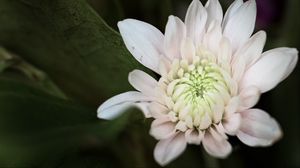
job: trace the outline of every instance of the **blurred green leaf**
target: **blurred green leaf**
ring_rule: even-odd
[[[93,9],[83,0],[0,0],[0,22],[6,24],[1,24],[0,29],[0,45],[17,54],[36,67],[47,73],[60,89],[64,91],[70,97],[83,102],[96,105],[107,98],[118,93],[128,90],[130,86],[127,82],[128,71],[141,67],[127,51],[124,46],[119,34],[106,25]]]
[[[52,95],[65,99],[67,99],[67,98],[61,90],[49,79],[48,75],[33,66],[18,56],[8,51],[0,46],[0,72],[2,76],[5,76],[6,71],[11,69],[16,70],[20,72],[26,77],[34,84],[38,86],[46,92]],[[9,76],[12,78],[16,78],[10,74]]]
[[[95,110],[67,100],[59,99],[33,87],[24,83],[17,82],[10,79],[0,78],[0,150],[0,167],[39,167],[45,163],[58,164],[66,157],[73,155],[79,155],[84,151],[91,149],[98,149],[104,153],[110,154],[105,150],[108,146],[116,140],[122,130],[125,129],[129,118],[128,114],[110,122],[97,119]],[[107,159],[106,156],[99,157],[99,160]],[[93,156],[86,155],[81,158],[88,158]],[[108,158],[113,160],[113,157]],[[114,165],[116,163],[110,162]]]

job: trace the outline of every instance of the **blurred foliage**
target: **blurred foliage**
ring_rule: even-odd
[[[114,95],[131,89],[127,81],[127,73],[137,68],[145,70],[127,51],[119,34],[114,30],[118,21],[127,18],[135,18],[152,24],[163,31],[169,14],[173,14],[183,18],[190,0],[37,0],[0,0],[0,136],[0,167],[43,167],[48,168],[57,167],[84,168],[123,167],[127,168],[138,167],[148,168],[159,167],[153,159],[153,149],[156,142],[148,133],[151,120],[143,119],[143,115],[134,109],[115,120],[110,122],[97,119],[96,114],[97,106],[106,99]],[[272,147],[266,148],[250,148],[242,144],[235,138],[229,138],[235,149],[228,159],[217,160],[207,155],[200,146],[189,146],[182,156],[167,166],[171,168],[182,167],[194,168],[199,167],[228,167],[235,168],[248,167],[300,167],[300,139],[299,69],[299,65],[293,74],[284,82],[271,92],[263,95],[260,102],[257,106],[271,113],[281,123],[284,133],[284,138]],[[267,24],[268,39],[266,48],[272,48],[282,46],[291,46],[300,49],[300,21],[297,17],[299,14],[300,0],[287,0],[283,11],[276,11],[281,13],[282,18],[275,23]],[[225,0],[220,2],[226,9],[232,0]]]

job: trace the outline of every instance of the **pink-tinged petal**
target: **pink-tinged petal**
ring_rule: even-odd
[[[270,115],[263,111],[259,109],[251,109],[241,112],[242,120],[240,131],[237,134],[237,136],[241,141],[247,145],[252,146],[267,146],[271,145],[276,141],[282,136],[282,132],[279,125]]]
[[[261,56],[266,40],[266,34],[264,31],[260,31],[255,34],[240,48],[239,49],[234,56],[234,62],[240,63],[242,60],[245,64],[246,68],[247,69],[258,60]],[[233,70],[239,71],[241,70],[236,68]]]
[[[178,130],[182,132],[185,132],[188,128],[185,122],[180,120],[179,120],[176,125],[175,127],[177,131]]]
[[[258,101],[260,97],[261,94],[258,88],[253,86],[250,86],[250,87],[243,89],[239,95],[240,99],[240,104],[239,111],[245,110],[250,108],[254,106]]]
[[[190,38],[186,38],[183,42],[181,48],[181,54],[182,58],[186,59],[187,60],[189,61],[187,62],[192,62],[193,59],[196,53],[196,50],[192,40]]]
[[[215,125],[211,127],[208,129],[208,131],[211,135],[216,141],[223,141],[224,139],[228,139],[228,137],[226,135],[224,131],[225,130],[221,128],[220,125]]]
[[[270,90],[287,77],[292,71],[295,67],[298,59],[298,50],[291,48],[277,48],[268,51],[262,54],[262,58],[259,60],[245,72],[244,77],[241,82],[241,88],[243,89],[252,86],[259,88],[262,93],[266,92]]]
[[[225,27],[228,22],[228,19],[231,18],[232,18],[232,17],[237,11],[242,4],[243,6],[243,0],[235,0],[230,6],[227,10],[225,14],[224,19],[222,25],[223,29]]]
[[[220,49],[219,45],[222,38],[222,30],[220,25],[218,21],[215,20],[214,19],[208,27],[207,33],[204,36],[203,40],[204,46],[212,52],[213,52],[213,54],[217,55]]]
[[[205,113],[202,117],[201,119],[200,116],[201,115],[197,115],[196,116],[194,120],[194,125],[199,125],[199,130],[200,129],[202,130],[208,128],[212,123],[212,119],[209,115],[208,113]],[[198,121],[200,121],[199,124],[196,122],[197,116],[199,116],[200,120]]]
[[[130,84],[137,90],[141,92],[146,95],[153,96],[155,96],[155,92],[153,90],[158,86],[158,82],[151,76],[144,72],[140,70],[133,70],[133,71],[129,73],[128,79]]]
[[[218,62],[223,69],[230,72],[231,71],[231,67],[230,66],[232,65],[230,65],[232,57],[232,49],[230,43],[230,41],[225,37],[223,37],[220,42],[219,44],[218,57]]]
[[[154,150],[154,157],[157,162],[162,166],[164,166],[166,165],[177,158],[177,157],[183,153],[187,145],[187,143],[186,141],[183,133],[179,133],[167,139],[161,140],[158,142]]]
[[[241,58],[242,61],[236,62],[238,61],[233,61],[232,64],[232,70],[233,78],[238,84],[242,78],[246,70],[246,65],[245,60],[244,62]]]
[[[214,97],[215,103],[214,107],[212,109],[213,114],[212,115],[213,122],[216,123],[220,122],[221,118],[222,119],[224,111],[224,102],[221,96],[219,95],[215,95]]]
[[[223,126],[226,133],[230,135],[235,135],[238,131],[240,127],[241,123],[241,115],[239,113],[235,113],[230,116],[226,118],[225,117],[222,123]]]
[[[202,139],[203,139],[204,133],[202,131],[193,129],[188,129],[185,133],[185,138],[187,142],[187,143],[192,144],[198,145],[200,144]]]
[[[224,36],[226,36],[231,42],[232,46],[235,52],[241,45],[242,45],[246,42],[253,32],[255,24],[256,16],[256,4],[255,0],[249,0],[239,7],[235,13],[230,17],[226,21],[226,23],[224,23],[223,32]]]
[[[175,58],[181,58],[180,52],[182,42],[186,37],[186,28],[183,22],[177,17],[173,16],[169,16],[165,31],[164,46],[165,52],[169,59],[170,58],[172,60]]]
[[[165,117],[169,111],[169,109],[165,106],[161,104],[156,102],[152,102],[151,104],[150,102],[149,109],[149,110],[151,114],[151,116],[157,119],[158,118]]]
[[[118,26],[121,35],[127,48],[131,53],[134,57],[135,59],[148,68],[158,73],[159,73],[159,64],[160,56],[163,52],[163,40],[164,36],[163,35],[158,29],[147,23],[132,19],[128,19],[118,22]]]
[[[266,39],[266,34],[264,31],[260,31],[254,35],[240,48],[238,50],[234,56],[233,57],[232,65],[233,77],[235,80],[239,82],[241,79],[246,70],[261,57],[261,55]]]
[[[176,128],[175,130],[175,125],[174,123],[170,121],[170,118],[166,116],[167,117],[162,117],[154,120],[151,125],[150,134],[151,135],[158,140],[162,139],[166,139],[169,138],[175,134]]]
[[[220,158],[224,158],[228,156],[231,153],[232,149],[232,148],[229,142],[224,138],[222,138],[222,135],[218,135],[218,133],[216,132],[212,133],[215,134],[215,133],[217,134],[213,136],[211,132],[211,129],[210,131],[206,131],[204,137],[202,141],[204,149],[211,155]]]
[[[217,133],[219,134],[223,137],[221,138],[228,139],[228,136],[226,135],[226,131],[223,125],[222,126],[222,122],[218,123],[220,124],[215,124],[214,127],[216,130],[215,132],[219,132]]]
[[[128,110],[128,109],[133,108],[137,108],[141,110],[146,118],[148,118],[152,117],[151,114],[148,109],[149,103],[147,102],[138,103],[132,102],[123,102],[125,103],[115,105],[105,109],[101,111],[98,110],[98,112],[97,117],[101,119],[111,120],[116,118],[118,117]]]
[[[206,27],[208,27],[211,22],[215,20],[215,22],[216,20],[218,24],[219,22],[219,27],[222,22],[223,17],[223,13],[222,8],[218,0],[208,0],[205,6],[207,13],[207,18]]]
[[[165,59],[166,60],[161,60],[159,66],[159,71],[161,76],[163,77],[167,76],[168,73],[171,68],[171,64],[170,61],[169,61]]]
[[[203,6],[199,0],[193,0],[188,9],[187,12],[185,19],[185,23],[187,28],[187,37],[191,38],[196,46],[196,49],[202,39],[203,35],[205,31],[205,26],[207,18],[207,14],[206,10]]]
[[[116,118],[128,109],[132,107],[137,107],[143,110],[146,108],[141,108],[143,104],[139,104],[141,103],[145,103],[147,104],[148,102],[155,101],[155,98],[147,96],[139,92],[135,91],[130,91],[115,96],[109,99],[102,104],[100,106],[97,111],[98,115],[97,113],[98,118],[104,119],[108,119],[108,120]],[[148,115],[148,111],[143,111],[144,113]]]
[[[238,109],[240,105],[240,99],[237,95],[236,97],[232,97],[229,101],[225,108],[225,117],[229,117],[230,116],[234,113],[237,112]]]

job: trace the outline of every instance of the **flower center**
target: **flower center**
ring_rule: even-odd
[[[229,77],[230,78],[229,74],[213,61],[204,58],[202,59],[198,56],[194,57],[192,64],[187,62],[189,61],[183,59],[173,61],[171,69],[166,76],[163,76],[160,80],[161,85],[165,85],[166,92],[164,97],[169,110],[168,114],[171,116],[173,122],[177,122],[179,126],[179,129],[191,128],[204,129],[208,128],[213,123],[219,123],[224,112],[224,105],[230,98],[230,90],[228,80],[224,80]]]

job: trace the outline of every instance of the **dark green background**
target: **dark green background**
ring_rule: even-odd
[[[107,167],[146,168],[159,167],[153,159],[153,149],[156,142],[148,133],[150,121],[143,118],[140,112],[132,110],[116,120],[108,122],[97,119],[96,114],[97,107],[106,99],[116,94],[132,89],[127,82],[127,73],[136,68],[146,70],[127,51],[119,34],[114,30],[118,21],[130,17],[148,22],[163,30],[167,20],[168,15],[173,14],[183,18],[190,1],[186,0],[34,0],[0,0],[0,58],[0,167],[73,168],[102,168]],[[228,167],[232,168],[273,167],[300,167],[300,130],[299,65],[295,70],[290,77],[273,90],[263,95],[257,107],[266,110],[279,121],[284,132],[284,137],[272,147],[266,148],[251,148],[244,145],[233,137],[229,138],[235,149],[228,159],[220,160],[215,159],[207,155],[200,146],[189,146],[183,155],[166,167]],[[266,49],[283,46],[300,48],[300,2],[296,0],[287,0],[283,2],[276,0],[269,0],[270,4],[261,6],[260,10],[267,10],[274,5],[278,7],[273,12],[274,19],[266,21],[263,26],[258,24],[257,28],[264,28],[268,34]],[[231,1],[225,0],[221,4],[227,8]]]

